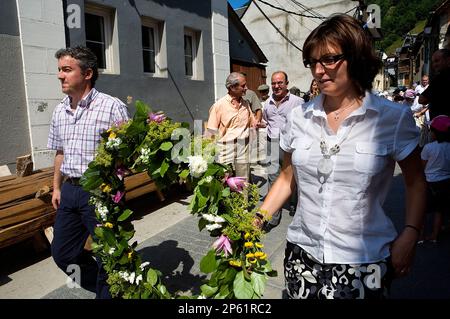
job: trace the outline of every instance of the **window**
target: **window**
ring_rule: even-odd
[[[154,77],[167,77],[167,62],[166,51],[165,26],[164,22],[147,17],[142,17],[141,33],[142,51],[143,70],[146,75]]]
[[[185,31],[184,38],[184,45],[185,67],[185,74],[189,77],[194,77],[195,65],[195,48],[194,33],[189,31]]]
[[[155,65],[156,53],[155,48],[156,50],[155,39],[155,29],[151,27],[142,26],[142,40],[143,56],[144,72],[151,73],[155,73]]]
[[[162,32],[163,27],[162,23],[157,21],[150,18],[143,18],[142,21],[141,31],[142,35],[142,48],[143,64],[144,72],[147,73],[160,74],[161,66],[160,56],[161,46],[160,47],[161,40],[160,36]]]
[[[96,54],[98,61],[98,67],[102,69],[106,69],[106,59],[105,24],[105,20],[103,16],[94,15],[87,13],[85,14],[86,34],[86,46],[92,50]]]
[[[113,53],[118,53],[118,44],[114,10],[112,9],[91,4],[86,4],[85,11],[85,24],[86,46],[92,50],[97,55],[98,60],[99,71],[114,73],[118,73],[118,55]]]
[[[185,28],[184,33],[184,58],[185,74],[189,79],[196,80],[203,80],[204,76],[203,72],[203,48],[201,38],[201,32],[190,29]]]

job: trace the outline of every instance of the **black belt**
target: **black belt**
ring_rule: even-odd
[[[64,182],[66,182],[75,186],[79,186],[80,184],[80,178],[70,177],[64,177]]]

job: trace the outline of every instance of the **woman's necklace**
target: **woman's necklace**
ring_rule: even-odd
[[[352,103],[347,106],[343,108],[338,109],[338,110],[330,112],[333,114],[335,122],[336,120],[337,122],[340,118],[340,114],[354,105],[357,100],[354,100]]]
[[[331,159],[331,156],[336,155],[340,150],[340,146],[347,138],[356,122],[353,123],[351,127],[347,130],[341,140],[333,146],[329,148],[324,136],[323,131],[324,131],[323,124],[324,120],[321,123],[321,134],[320,147],[323,158],[320,159],[317,166],[318,177],[318,181],[323,185],[327,180],[331,174],[333,170],[334,163]]]

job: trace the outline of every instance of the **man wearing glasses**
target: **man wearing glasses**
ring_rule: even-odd
[[[267,124],[267,141],[268,155],[270,162],[270,166],[268,166],[268,176],[269,188],[272,186],[280,173],[284,155],[284,151],[279,146],[280,134],[286,125],[286,117],[293,108],[303,104],[304,100],[297,96],[289,93],[288,86],[288,75],[283,71],[278,71],[273,73],[271,78],[272,94],[270,98],[266,101],[263,110],[263,117]],[[272,216],[272,218],[265,227],[266,232],[277,226],[281,220],[281,210]],[[290,215],[293,216],[296,206],[296,197],[294,192],[290,202]]]

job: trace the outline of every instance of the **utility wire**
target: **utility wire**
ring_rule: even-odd
[[[275,9],[291,14],[303,17],[319,19],[325,19],[325,17],[320,17],[311,15],[307,15],[291,11],[285,9],[277,6],[275,6],[263,0],[258,0],[258,1]],[[252,0],[255,4],[256,4],[256,2]]]
[[[259,6],[256,2],[256,0],[251,0],[263,15],[268,21],[276,30],[285,40],[301,52],[303,52],[303,50],[290,40],[286,35],[281,32],[278,28],[270,19]],[[263,2],[264,1],[258,0],[259,1]]]
[[[304,23],[300,22],[300,20],[295,17],[292,16],[292,20],[293,18],[298,24],[306,29],[311,32],[313,30],[309,28]],[[285,4],[287,5],[297,10],[297,9],[291,1],[290,1]],[[309,20],[318,25],[322,22],[320,22],[315,20],[316,19],[313,19]],[[274,0],[281,6],[282,6],[278,0]]]
[[[291,2],[295,3],[296,5],[307,12],[311,13],[314,16],[318,18],[324,19],[324,16],[317,12],[316,12],[310,8],[309,8],[295,0],[291,0]]]

